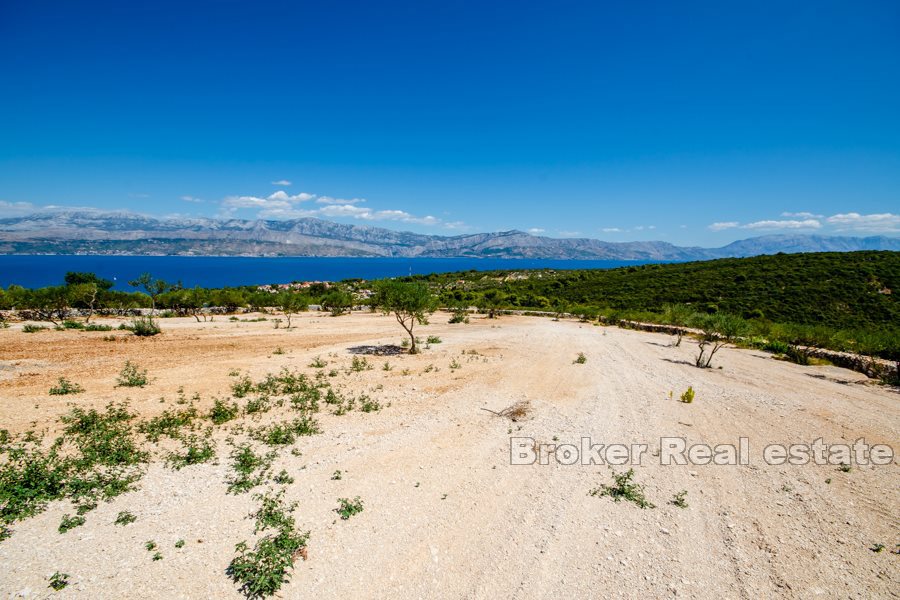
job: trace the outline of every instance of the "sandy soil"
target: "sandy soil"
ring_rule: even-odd
[[[439,335],[444,341],[419,355],[388,357],[394,370],[382,371],[383,358],[371,358],[374,370],[347,374],[352,346],[398,343],[403,332],[392,318],[367,313],[338,318],[305,313],[292,330],[274,329],[271,322],[163,320],[164,334],[154,339],[73,331],[23,334],[17,326],[0,331],[0,426],[16,433],[32,428],[55,432],[69,403],[100,407],[125,398],[145,418],[174,406],[179,387],[205,411],[217,396],[227,398],[235,369],[259,378],[286,365],[313,374],[308,364],[317,355],[343,370],[334,380],[353,393],[367,393],[386,405],[379,413],[319,414],[324,433],[297,441],[300,457],[283,450],[276,464],[296,477],[286,496],[298,502],[297,525],[310,531],[308,560],[298,562],[281,598],[548,598],[552,597],[665,598],[853,598],[898,597],[900,556],[891,552],[900,542],[900,473],[897,466],[855,466],[846,473],[831,465],[772,466],[762,460],[763,447],[771,443],[852,443],[862,436],[868,443],[898,445],[900,395],[849,371],[825,366],[801,367],[756,351],[725,349],[714,360],[722,369],[698,370],[690,364],[697,345],[687,340],[675,349],[667,336],[536,318],[473,319],[470,325],[448,325],[440,314],[419,335]],[[253,540],[252,494],[227,495],[228,450],[221,432],[217,463],[170,470],[156,460],[136,489],[86,514],[87,523],[64,534],[56,532],[62,514],[73,510],[68,502],[52,503],[44,513],[15,525],[12,537],[0,543],[0,593],[10,596],[217,598],[242,597],[224,572],[240,540]],[[611,480],[608,465],[510,465],[510,436],[530,437],[542,443],[645,443],[650,447],[635,475],[656,508],[646,509],[587,493]],[[750,439],[750,465],[661,465],[658,453],[661,436],[683,436],[688,443],[737,444],[740,436]],[[154,381],[144,389],[115,388],[115,377],[126,359],[147,368]],[[361,496],[366,510],[344,522],[336,516],[337,497]],[[87,392],[76,396],[48,396],[47,391],[61,375],[82,384]],[[521,400],[530,400],[531,414],[519,423],[490,414]],[[70,574],[71,586],[56,594],[47,588],[49,575],[57,571]],[[123,528],[112,524],[118,511],[133,511],[138,521]],[[157,541],[164,560],[152,562],[143,542]],[[679,490],[687,490],[687,509],[668,503]],[[697,391],[693,405],[676,401],[689,385]],[[880,554],[869,550],[877,542],[887,546]],[[587,356],[584,364],[573,363],[579,351]]]

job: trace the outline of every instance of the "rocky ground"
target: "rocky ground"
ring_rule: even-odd
[[[471,598],[595,597],[624,598],[896,597],[900,588],[900,474],[897,465],[769,465],[762,458],[768,444],[868,442],[896,446],[900,429],[900,394],[853,372],[829,366],[798,366],[755,350],[722,349],[708,371],[692,366],[697,344],[687,339],[675,349],[669,336],[532,317],[474,318],[469,325],[449,325],[440,313],[418,335],[442,338],[420,354],[367,358],[373,369],[356,372],[349,368],[360,347],[400,343],[402,332],[393,318],[362,313],[336,318],[310,312],[295,318],[294,329],[273,328],[273,321],[163,319],[163,335],[141,340],[123,332],[47,331],[25,335],[18,324],[0,331],[0,427],[16,435],[32,429],[56,435],[70,403],[86,408],[124,400],[143,420],[178,407],[179,390],[205,413],[216,398],[229,398],[236,371],[258,380],[287,366],[313,376],[319,369],[337,389],[376,399],[382,409],[336,415],[325,405],[317,416],[323,431],[280,450],[272,471],[287,470],[294,483],[261,485],[256,491],[283,487],[286,499],[297,502],[296,525],[310,534],[305,560],[299,557],[280,597]],[[175,471],[162,463],[171,440],[145,446],[155,453],[135,489],[85,514],[85,524],[59,534],[61,515],[74,512],[69,501],[55,501],[37,516],[14,524],[11,537],[0,543],[0,592],[11,597],[242,597],[225,572],[238,542],[253,539],[254,492],[229,495],[230,449],[251,427],[288,418],[278,407],[255,420],[251,415],[213,430],[217,459]],[[633,474],[654,509],[588,492],[613,481],[610,465],[510,465],[510,437],[532,438],[535,444],[578,444],[584,436],[599,444],[647,444],[647,450]],[[687,444],[750,444],[744,465],[660,465],[662,437],[684,438]],[[127,359],[147,369],[152,382],[144,388],[116,388],[116,376]],[[339,498],[361,498],[365,510],[343,521],[335,512]],[[60,376],[86,389],[78,395],[47,395]],[[528,413],[514,420],[493,414],[525,400]],[[68,573],[70,585],[57,593],[47,587],[54,572]],[[121,527],[113,523],[121,510],[135,514],[136,522]],[[691,405],[677,399],[690,385],[697,394]],[[153,561],[144,543],[155,541],[162,559]],[[670,503],[683,490],[686,508]],[[317,356],[328,365],[321,369],[309,366]]]

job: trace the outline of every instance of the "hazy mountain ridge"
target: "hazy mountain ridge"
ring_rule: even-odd
[[[443,236],[397,231],[363,225],[343,224],[312,218],[281,221],[195,218],[156,218],[125,212],[104,212],[88,210],[42,212],[22,217],[0,219],[0,253],[180,255],[448,257],[647,260],[698,260],[789,252],[876,250],[900,250],[900,238],[877,236],[861,238],[795,234],[763,236],[737,241],[720,248],[681,247],[662,241],[634,242],[610,242],[586,238],[549,238],[516,231]]]

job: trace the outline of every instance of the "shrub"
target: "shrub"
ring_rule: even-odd
[[[695,393],[691,385],[685,392],[681,394],[680,399],[681,403],[692,403],[695,397]]]
[[[223,424],[237,417],[239,413],[239,408],[236,402],[229,404],[223,400],[216,398],[213,406],[210,410],[208,416],[213,423],[217,425]]]
[[[34,333],[47,330],[48,328],[44,326],[35,325],[31,324],[25,324],[21,330],[25,333]]]
[[[84,331],[102,331],[107,332],[113,330],[112,326],[107,325],[97,324],[89,324],[84,327]]]
[[[85,325],[81,322],[69,320],[64,320],[62,323],[62,329],[76,329],[81,330],[85,329]]]
[[[242,592],[249,598],[260,598],[274,595],[288,579],[287,573],[298,557],[306,558],[306,549],[310,532],[300,533],[296,531],[295,519],[290,515],[296,509],[296,504],[285,506],[283,500],[283,491],[273,495],[258,495],[254,497],[261,502],[261,506],[254,516],[256,521],[255,532],[273,531],[257,541],[252,551],[247,543],[243,541],[236,545],[237,555],[230,563],[225,571],[234,582],[240,584]]]
[[[573,362],[573,363],[578,364],[585,364],[587,360],[586,356],[583,352],[579,352],[577,357]]]
[[[350,370],[354,372],[359,372],[372,369],[372,366],[365,357],[355,356],[353,357],[351,365]]]
[[[150,317],[142,317],[133,320],[128,328],[137,336],[144,337],[154,336],[161,333],[161,330],[157,323]]]
[[[433,336],[428,336],[426,342],[428,344],[438,344],[442,343],[442,341],[440,337],[432,335]]]
[[[50,388],[48,393],[51,395],[65,395],[76,394],[84,392],[84,388],[78,384],[71,382],[65,378],[60,377],[56,386]]]
[[[790,348],[788,344],[782,341],[776,340],[769,340],[762,345],[762,350],[776,354],[787,354]]]
[[[117,380],[117,387],[143,387],[149,384],[149,381],[146,369],[141,368],[127,360],[121,371]]]
[[[457,308],[452,311],[452,315],[448,321],[448,324],[469,323],[468,311],[464,308]]]

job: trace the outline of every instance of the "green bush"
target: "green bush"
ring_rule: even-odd
[[[143,317],[132,320],[129,328],[136,336],[145,337],[154,336],[161,333],[161,330],[157,323],[150,317]]]
[[[143,387],[149,384],[149,380],[146,369],[142,369],[127,360],[117,379],[117,387]]]
[[[56,386],[50,388],[48,393],[51,395],[63,395],[76,394],[84,392],[84,388],[78,384],[71,382],[64,377],[60,377]]]

